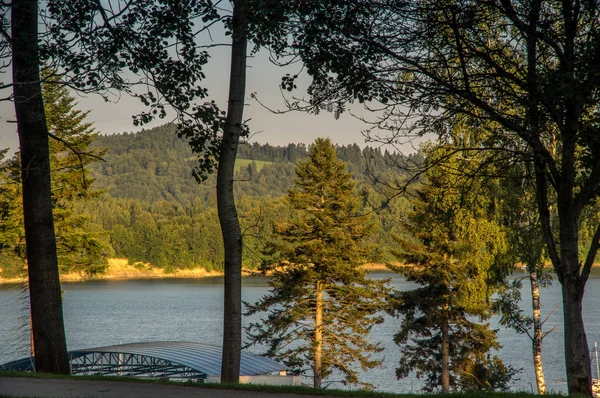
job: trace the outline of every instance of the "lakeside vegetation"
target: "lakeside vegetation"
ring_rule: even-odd
[[[89,164],[88,181],[94,197],[74,200],[74,207],[78,215],[89,223],[86,228],[103,242],[102,250],[105,257],[127,258],[131,263],[147,263],[170,274],[177,270],[203,268],[209,271],[222,271],[223,246],[217,214],[214,175],[200,185],[191,176],[195,161],[189,159],[192,154],[189,144],[175,136],[175,126],[166,125],[136,133],[126,133],[96,137],[92,147],[96,151],[105,151],[102,160]],[[244,268],[253,270],[261,261],[260,253],[275,223],[283,222],[291,214],[285,203],[284,197],[293,184],[296,162],[307,158],[306,145],[291,144],[283,148],[254,143],[241,145],[235,192],[242,228],[245,232],[244,249]],[[403,179],[403,173],[387,166],[393,162],[398,162],[399,156],[371,148],[362,149],[355,145],[337,147],[337,157],[346,162],[357,184],[357,192],[360,196],[359,213],[372,213],[378,224],[375,233],[369,238],[375,249],[370,255],[369,262],[393,261],[391,234],[405,234],[397,220],[402,218],[409,206],[408,199],[400,198],[387,204],[386,197],[372,179],[371,174],[391,181]],[[23,263],[2,262],[0,277],[12,278],[24,272]],[[6,250],[0,256],[6,259]],[[420,159],[417,154],[411,161]]]
[[[357,308],[365,309],[366,322],[360,327],[355,313],[347,326],[364,336],[373,324],[381,321],[380,310],[402,316],[405,321],[396,339],[405,352],[397,375],[407,378],[415,368],[426,378],[426,391],[436,391],[442,373],[446,372],[444,390],[506,390],[515,371],[489,352],[499,349],[494,332],[481,323],[496,313],[489,300],[495,289],[502,290],[505,277],[499,277],[494,288],[489,274],[513,271],[516,257],[509,255],[506,238],[507,224],[498,223],[498,208],[489,205],[503,196],[488,182],[480,189],[465,192],[444,169],[434,168],[411,187],[411,195],[388,201],[392,185],[399,186],[409,177],[400,164],[424,162],[425,156],[437,156],[438,147],[427,148],[410,158],[355,145],[335,147],[323,139],[317,147],[291,144],[285,147],[244,143],[240,148],[241,156],[253,156],[261,160],[240,158],[235,177],[239,181],[235,189],[240,217],[245,234],[244,265],[250,271],[256,268],[269,279],[279,278],[280,293],[272,292],[272,302],[280,305],[292,281],[303,280],[306,298],[289,297],[289,309],[299,316],[296,301],[312,300],[311,285],[322,283],[326,297],[371,297]],[[222,274],[223,244],[220,235],[214,191],[214,175],[201,184],[189,183],[194,165],[188,144],[176,137],[173,126],[165,125],[136,133],[94,137],[89,143],[91,151],[103,153],[103,161],[88,162],[86,196],[75,197],[67,204],[75,216],[86,222],[85,231],[103,239],[97,250],[122,259],[110,259],[101,270],[63,267],[63,280],[81,280],[87,277],[132,278],[198,277]],[[396,263],[398,259],[417,267],[392,266],[393,270],[424,287],[410,292],[386,292],[384,285],[379,286],[378,300],[353,278],[365,273],[351,267],[366,263]],[[297,348],[281,354],[279,347],[280,342],[311,341],[311,327],[303,337],[276,336],[282,323],[271,314],[267,323],[254,325],[254,341],[273,344],[266,355],[280,359],[297,372],[305,373],[313,354],[309,346],[302,361]],[[477,348],[456,351],[443,358],[427,348],[444,331],[448,347],[469,345]],[[334,262],[323,261],[311,240],[331,236],[324,259],[352,258],[347,273]],[[364,368],[377,365],[361,347],[341,350],[354,353],[342,358],[340,364],[355,360]],[[323,345],[323,376],[314,377],[315,386],[337,366],[328,355],[338,350]],[[329,195],[346,185],[353,188],[330,198],[335,207],[315,213],[324,192]],[[347,242],[362,241],[356,258],[348,247],[336,243],[355,228],[366,228],[363,232],[347,236]],[[342,173],[345,182],[336,182],[329,165],[319,158],[329,150],[328,162],[336,161],[335,173]],[[2,276],[17,276],[25,270],[21,265],[15,268],[3,267]],[[267,311],[269,296],[249,307],[250,311]],[[315,196],[316,202],[290,206],[296,198]],[[317,317],[314,305],[307,305],[305,317],[310,323]],[[416,329],[426,338],[414,345],[407,340]],[[347,370],[349,384],[361,384],[354,370]],[[303,230],[307,224],[316,228],[303,238],[293,230]],[[307,247],[291,250],[298,240],[307,239]],[[307,264],[299,264],[293,251],[298,249]],[[342,310],[352,303],[343,301],[337,316],[347,319]],[[352,203],[346,216],[339,212],[343,203]],[[297,271],[306,266],[305,271],[316,277],[301,277]],[[441,308],[440,314],[424,311],[421,307]],[[465,296],[444,294],[458,287]],[[432,318],[424,322],[413,316],[426,313]],[[323,330],[343,323],[327,320]],[[327,272],[318,277],[316,265],[321,264]],[[453,318],[444,318],[451,308],[457,308]],[[447,247],[448,235],[453,237],[455,247]],[[467,321],[464,314],[477,317],[479,322]],[[441,249],[450,262],[439,260]],[[418,324],[423,322],[434,326],[423,329]],[[331,226],[318,233],[321,224]],[[379,348],[374,344],[369,351],[378,352]],[[437,201],[441,190],[446,199]],[[293,261],[295,269],[289,269],[288,261]],[[361,336],[347,337],[356,342]],[[356,288],[361,294],[350,294]],[[306,257],[312,251],[315,258]]]
[[[351,222],[346,228],[338,224],[346,217],[332,212],[330,221],[320,221],[314,225],[331,224],[337,240],[353,228],[368,226],[369,233],[360,234],[364,249],[350,264],[404,261],[418,266],[414,269],[398,266],[393,269],[424,287],[413,292],[380,292],[378,305],[371,298],[360,306],[371,316],[384,309],[405,319],[396,341],[405,350],[398,376],[408,377],[415,368],[426,377],[427,391],[435,391],[442,373],[446,372],[444,390],[505,390],[515,372],[489,353],[500,348],[495,340],[495,332],[480,324],[496,311],[488,300],[494,289],[489,276],[491,272],[511,272],[517,258],[508,254],[505,235],[508,225],[496,222],[499,208],[488,205],[502,197],[489,183],[480,190],[464,191],[444,169],[433,168],[420,183],[413,184],[410,195],[387,202],[390,193],[382,183],[401,185],[409,176],[398,164],[423,162],[424,156],[435,156],[436,146],[409,158],[354,145],[330,148],[354,188],[332,202],[340,204],[352,198]],[[199,184],[189,184],[194,162],[185,141],[178,139],[172,126],[167,125],[133,134],[126,133],[108,136],[96,136],[89,149],[102,154],[104,161],[89,162],[87,195],[74,198],[69,204],[75,215],[86,222],[86,230],[104,241],[98,248],[106,256],[119,256],[123,259],[110,259],[100,271],[85,272],[85,268],[63,268],[63,280],[81,280],[86,277],[131,278],[196,277],[222,275],[221,260],[223,256],[214,192],[214,176]],[[240,149],[241,154],[264,160],[240,159],[235,177],[238,182],[235,192],[245,237],[244,264],[247,270],[258,268],[268,279],[276,275],[270,269],[277,266],[277,261],[264,260],[283,248],[286,225],[304,210],[309,216],[303,223],[312,224],[314,205],[304,203],[305,208],[292,208],[289,203],[299,183],[298,164],[308,170],[325,172],[326,166],[306,166],[310,150],[306,146],[291,144],[285,147],[245,143]],[[407,340],[414,330],[435,338],[445,330],[448,346],[474,346],[478,349],[460,350],[443,358],[426,347],[438,345],[427,337],[415,346]],[[312,348],[307,349],[305,359],[300,362],[298,349],[288,351],[288,360],[279,351],[280,337],[276,337],[267,355],[281,359],[298,372],[305,373],[312,354]],[[347,294],[355,287],[363,292],[354,299],[370,294],[334,267],[329,278]],[[431,318],[424,323],[438,326],[422,330],[414,313],[426,314],[422,307],[445,308],[440,314],[428,313]],[[459,301],[445,300],[443,290],[457,287],[465,291],[464,297],[453,295]],[[362,348],[352,354],[366,367],[376,366]],[[444,258],[460,259],[461,268],[455,268],[454,261],[437,263],[440,247],[447,252]],[[17,276],[25,270],[21,265],[15,268],[3,267],[2,276]],[[361,327],[354,321],[347,325],[365,334],[376,319],[372,318]],[[325,258],[335,259],[351,255],[347,248],[333,255],[333,242]],[[267,328],[255,335],[256,341],[265,342],[273,337],[273,332]],[[331,175],[322,181],[303,184],[307,190],[334,182]],[[348,371],[348,380],[352,385],[361,383],[355,372]],[[330,359],[324,354],[323,378],[329,373]],[[454,216],[427,233],[421,228],[426,225],[432,228],[449,215]],[[445,247],[449,235],[454,237],[456,248]],[[450,320],[443,315],[454,306],[457,312]],[[308,319],[315,317],[313,305],[306,308]],[[302,279],[310,286],[312,282],[294,272],[292,280]],[[310,342],[310,327],[306,336],[290,339]],[[475,315],[480,322],[467,321],[463,314]],[[279,259],[285,264],[294,256],[290,252]],[[308,270],[322,260],[308,260]],[[285,292],[291,282],[277,282]],[[413,360],[427,353],[433,356],[422,361]],[[289,308],[299,316],[292,297]],[[446,200],[436,201],[441,189]],[[499,278],[497,287],[501,292],[504,279]],[[281,304],[282,297],[276,295],[273,302]],[[326,345],[323,352],[337,352]],[[335,183],[327,191],[344,185]],[[474,375],[467,378],[460,376],[465,372]],[[265,311],[267,306],[249,309]],[[272,327],[280,323],[272,317]],[[332,290],[327,297],[338,297]],[[428,244],[419,248],[419,240]],[[309,288],[306,299],[313,296]],[[377,353],[377,345],[369,348]]]
[[[373,216],[382,226],[368,237],[376,248],[356,261],[389,260],[389,253],[421,268],[395,270],[420,286],[408,294],[386,293],[385,301],[373,296],[374,309],[405,317],[395,340],[404,353],[395,375],[405,378],[410,370],[426,380],[426,388],[454,391],[504,389],[511,373],[488,352],[498,347],[486,322],[492,314],[501,315],[501,323],[531,337],[538,392],[545,393],[542,359],[543,323],[538,289],[554,282],[544,263],[551,262],[562,293],[566,374],[569,393],[593,396],[590,355],[582,311],[585,288],[600,247],[600,33],[600,4],[592,1],[411,2],[347,0],[285,2],[234,0],[230,9],[208,1],[132,1],[107,4],[85,0],[59,1],[15,0],[0,7],[3,26],[2,68],[13,76],[1,88],[13,90],[2,98],[14,103],[20,153],[3,161],[6,151],[0,151],[0,249],[2,273],[23,274],[26,258],[33,347],[37,371],[70,372],[58,271],[96,275],[105,271],[108,256],[119,254],[135,264],[148,261],[167,272],[188,267],[224,268],[222,381],[239,382],[242,334],[241,269],[269,263],[261,258],[273,242],[291,235],[280,261],[287,268],[304,267],[298,277],[278,286],[275,272],[272,294],[301,299],[312,312],[312,378],[316,381],[329,364],[320,361],[324,294],[347,303],[365,278],[357,264],[345,264],[354,271],[330,283],[334,288],[326,293],[320,286],[338,263],[322,254],[336,247],[322,244],[347,217]],[[332,201],[329,208],[296,206],[292,188],[286,200],[272,191],[236,193],[238,182],[258,180],[277,160],[269,152],[235,171],[241,139],[252,135],[245,119],[247,57],[262,50],[270,51],[270,60],[282,66],[297,62],[302,75],[286,74],[278,83],[289,109],[340,116],[352,104],[364,106],[365,134],[371,142],[394,147],[425,137],[436,138],[420,147],[413,174],[398,174],[411,159],[391,152],[369,156],[354,172],[360,193],[357,214],[342,215],[343,202]],[[137,196],[115,196],[90,189],[91,178],[86,167],[101,154],[90,146],[95,135],[83,112],[75,109],[67,88],[86,93],[133,95],[146,106],[133,120],[136,127],[173,114],[177,132],[192,149],[194,179],[217,186],[215,197],[207,190],[198,198],[173,183],[182,170],[170,170],[171,160],[158,164],[146,156],[137,171],[113,173]],[[231,52],[227,111],[222,110],[205,87],[211,48],[226,43],[214,43],[210,30],[221,23]],[[519,307],[521,281],[508,280],[516,262],[526,265],[533,315],[526,316]],[[272,171],[270,184],[281,184],[280,171],[286,169],[300,187],[303,163],[298,150],[285,153],[290,166]],[[378,156],[390,167],[364,173],[378,183],[361,185],[361,175]],[[279,333],[300,318],[293,310],[269,326]],[[346,325],[358,338],[348,337],[360,350],[360,336],[369,326]],[[380,211],[393,205],[401,207],[390,222]],[[329,193],[324,189],[316,203],[328,203]],[[350,375],[341,360],[335,362],[338,371]],[[296,372],[311,371],[301,360]],[[256,161],[272,162],[260,170]],[[215,214],[222,234],[215,233]],[[331,210],[336,216],[320,218]],[[352,376],[345,382],[361,383]]]

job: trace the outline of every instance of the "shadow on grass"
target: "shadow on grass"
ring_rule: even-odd
[[[102,376],[77,376],[22,372],[0,372],[0,377],[10,377],[43,378],[76,380],[99,381],[130,382],[148,384],[155,384],[181,386],[193,388],[237,390],[248,391],[259,391],[273,393],[290,393],[302,395],[310,395],[338,397],[400,397],[413,398],[438,397],[442,395],[449,397],[464,398],[526,398],[537,397],[537,394],[521,392],[490,392],[486,391],[471,393],[429,394],[400,394],[371,391],[328,389],[317,389],[301,386],[281,386],[250,384],[206,383],[191,382],[176,382],[163,379],[145,379],[130,377]],[[554,398],[565,397],[560,394],[546,394],[543,398]],[[5,398],[1,394],[0,398]]]

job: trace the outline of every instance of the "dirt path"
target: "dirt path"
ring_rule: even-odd
[[[48,379],[17,377],[0,377],[0,396],[17,397],[62,398],[123,398],[175,398],[179,397],[194,398],[256,398],[260,397],[295,398],[323,398],[323,396],[302,395],[285,393],[274,393],[268,392],[210,389],[191,386],[183,386],[129,382],[109,381],[99,381],[56,379]]]

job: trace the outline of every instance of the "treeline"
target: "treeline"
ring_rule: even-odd
[[[139,199],[150,203],[163,200],[177,202],[184,206],[188,206],[198,199],[204,204],[208,205],[215,186],[215,177],[211,176],[206,182],[199,184],[192,178],[192,170],[196,164],[196,158],[186,140],[178,138],[175,133],[175,127],[169,124],[136,133],[127,133],[98,136],[93,147],[107,149],[103,162],[98,162],[91,167],[96,180],[95,189],[105,189],[112,197]],[[238,157],[236,195],[265,196],[276,197],[284,194],[293,183],[295,163],[307,157],[307,146],[303,144],[291,144],[282,147],[256,143],[240,145]],[[338,158],[348,163],[348,167],[354,178],[366,185],[374,186],[372,176],[388,181],[403,179],[402,164],[417,164],[422,161],[419,155],[412,155],[406,158],[401,155],[368,147],[362,149],[356,144],[336,147]],[[243,159],[256,161],[255,165]],[[400,165],[400,167],[389,167],[393,165]]]
[[[126,133],[97,137],[93,147],[105,149],[104,161],[95,163],[91,168],[95,181],[93,188],[104,192],[99,198],[78,202],[78,211],[90,218],[95,229],[102,231],[108,236],[114,256],[127,258],[132,262],[143,262],[172,271],[179,268],[202,267],[209,269],[222,269],[223,247],[217,213],[214,175],[200,185],[191,177],[196,158],[185,141],[177,137],[173,127],[166,125],[135,133]],[[273,226],[289,218],[290,210],[283,197],[294,183],[296,162],[307,158],[307,146],[303,144],[291,144],[284,147],[253,143],[241,145],[236,175],[236,199],[244,236],[244,266],[252,268],[261,262],[260,251],[272,232]],[[406,200],[397,200],[387,203],[387,198],[372,179],[372,175],[392,181],[399,181],[405,178],[400,167],[389,167],[404,161],[401,155],[370,148],[362,149],[355,144],[336,148],[338,157],[347,163],[349,170],[358,184],[357,190],[361,197],[360,211],[377,221],[377,230],[370,238],[375,243],[371,261],[391,260],[391,234],[403,234],[399,221],[409,205]],[[415,155],[410,162],[420,161]]]

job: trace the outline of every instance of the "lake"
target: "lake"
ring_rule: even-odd
[[[168,340],[193,341],[221,345],[223,284],[220,276],[201,279],[140,280],[120,281],[93,281],[74,283],[63,283],[65,324],[69,349],[86,348],[132,342]],[[27,319],[25,310],[26,296],[20,287],[0,285],[0,364],[28,355]],[[382,353],[384,362],[382,367],[374,369],[363,375],[362,379],[375,385],[379,391],[402,392],[420,392],[420,381],[412,378],[400,380],[395,379],[395,367],[400,355],[399,349],[392,341],[399,324],[398,319],[390,317],[381,325],[375,325],[371,339],[380,341],[385,349]],[[526,336],[501,328],[497,334],[503,347],[498,355],[508,364],[523,369],[511,386],[514,390],[535,391],[535,382],[531,354],[531,342]],[[562,306],[559,306],[546,323],[546,330],[556,325],[556,330],[545,338],[543,355],[547,385],[550,391],[566,392],[564,368],[562,319]],[[584,303],[584,316],[590,349],[595,341],[600,342],[600,275],[596,271],[588,281]],[[268,289],[265,279],[245,277],[243,283],[243,300],[251,302],[257,301]],[[560,300],[560,286],[556,280],[553,286],[542,291],[543,314],[548,314]],[[413,285],[395,276],[392,285],[397,289],[410,289]],[[525,283],[523,308],[530,309],[529,286]],[[392,276],[384,272],[373,277],[382,278]],[[596,377],[594,362],[593,373]]]

